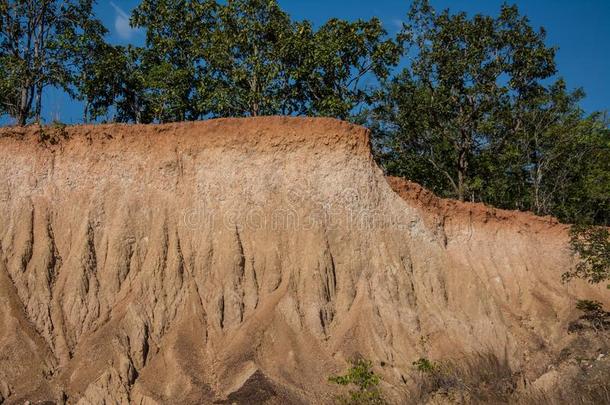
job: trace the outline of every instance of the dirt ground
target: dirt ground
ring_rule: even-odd
[[[331,403],[339,388],[328,383],[328,376],[345,370],[353,357],[369,358],[383,381],[383,391],[391,403],[405,403],[413,392],[413,361],[423,357],[441,361],[477,353],[492,353],[522,374],[522,385],[554,386],[548,367],[561,367],[560,353],[578,342],[578,333],[567,333],[568,325],[581,315],[575,308],[576,298],[596,299],[610,307],[608,290],[579,283],[561,284],[561,274],[573,266],[566,227],[550,218],[439,199],[419,186],[401,179],[386,178],[372,158],[366,129],[336,120],[272,117],[144,126],[114,125],[0,129],[0,404],[45,401],[88,404],[109,403],[165,404],[182,403]]]

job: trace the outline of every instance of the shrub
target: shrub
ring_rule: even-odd
[[[355,386],[355,388],[350,390],[348,394],[337,398],[337,403],[348,405],[381,405],[387,403],[383,397],[379,389],[380,379],[372,370],[372,364],[369,360],[360,359],[352,361],[352,366],[345,375],[333,376],[329,378],[330,382],[343,386]]]
[[[585,226],[580,225],[571,227],[571,247],[574,254],[578,256],[579,260],[574,269],[563,274],[563,280],[566,282],[574,278],[584,279],[590,283],[595,284],[610,280],[610,232],[607,227]],[[610,285],[607,286],[610,290]]]
[[[435,372],[438,368],[438,365],[434,362],[426,358],[420,358],[420,359],[414,362],[413,363],[413,364],[418,371],[425,373],[431,373]]]
[[[574,332],[579,330],[590,329],[597,331],[610,329],[610,313],[604,310],[601,303],[597,301],[585,300],[578,300],[576,306],[577,309],[583,312],[583,315],[576,321],[571,323],[568,328],[568,332]]]

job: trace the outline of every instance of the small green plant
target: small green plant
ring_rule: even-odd
[[[590,283],[595,284],[602,282],[610,281],[610,230],[606,227],[576,225],[571,228],[571,240],[570,242],[573,253],[578,256],[579,260],[574,270],[564,273],[563,277],[564,283],[574,278],[584,279]],[[610,290],[610,283],[608,287]]]
[[[413,362],[413,366],[419,371],[423,373],[432,373],[438,370],[439,366],[434,362],[426,358],[421,358],[416,361]]]
[[[578,300],[576,306],[577,309],[583,312],[583,316],[579,319],[588,322],[593,329],[598,331],[601,330],[610,329],[610,313],[605,311],[601,303],[597,301],[587,300]],[[572,331],[585,328],[580,323],[576,322],[571,325]]]
[[[602,308],[603,308],[601,303],[597,301],[585,300],[578,300],[576,306],[577,309],[585,313],[586,314],[597,313],[602,312]]]
[[[371,362],[363,359],[359,359],[351,362],[352,366],[345,375],[333,376],[329,378],[329,382],[344,386],[354,386],[355,388],[351,389],[348,394],[337,397],[337,403],[347,405],[379,405],[387,403],[383,397],[379,388],[380,381],[380,377],[373,372]]]

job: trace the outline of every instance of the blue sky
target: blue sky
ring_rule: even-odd
[[[547,28],[547,43],[558,47],[557,62],[560,75],[564,77],[571,88],[583,87],[587,95],[581,104],[585,111],[610,110],[610,0],[522,0],[509,2],[518,4],[521,12],[529,17],[533,26]],[[393,34],[397,31],[409,8],[410,0],[278,0],[283,7],[295,20],[308,19],[319,25],[331,17],[350,19],[380,17],[388,31]],[[98,0],[97,13],[110,31],[109,41],[122,44],[143,44],[144,32],[129,28],[129,12],[138,4],[140,0]],[[68,123],[79,122],[81,115],[81,107],[58,91],[50,91],[47,95],[45,117],[50,120],[57,119]],[[431,0],[432,5],[438,9],[449,8],[454,11],[465,11],[472,14],[479,13],[497,15],[503,0]]]

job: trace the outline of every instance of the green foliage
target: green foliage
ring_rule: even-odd
[[[402,48],[399,42],[387,38],[380,19],[374,18],[369,21],[359,20],[352,22],[332,18],[313,35],[312,44],[308,46],[307,63],[301,67],[300,76],[307,106],[303,112],[308,115],[329,116],[348,119],[356,107],[370,101],[372,93],[371,87],[362,86],[362,82],[372,77],[383,80],[389,76],[390,68],[398,63]]]
[[[576,306],[577,309],[585,313],[596,313],[602,311],[603,307],[601,303],[597,301],[585,300],[578,300]]]
[[[531,173],[530,178],[536,179],[530,182],[529,204],[528,208],[539,214],[553,214],[565,222],[578,223],[610,224],[610,132],[602,116],[594,115],[584,118],[575,114],[556,119],[556,123],[550,129],[537,139],[538,144],[529,148],[529,153],[522,156],[535,156],[535,165],[525,162]]]
[[[573,226],[571,229],[571,246],[574,253],[579,258],[574,270],[565,273],[563,276],[564,281],[569,281],[574,278],[578,278],[583,279],[593,284],[610,281],[610,232],[607,227],[585,226]]]
[[[436,371],[439,369],[439,365],[432,361],[426,358],[421,358],[414,362],[413,361],[413,366],[420,372],[427,373],[431,373]]]
[[[610,330],[610,313],[604,310],[601,302],[588,300],[578,300],[576,306],[577,309],[583,312],[583,315],[576,321],[571,323],[568,328],[568,331],[572,332],[585,330],[589,328],[597,331]]]
[[[140,122],[156,122],[179,121],[198,118],[208,111],[202,111],[199,98],[202,88],[200,84],[204,82],[208,63],[202,60],[211,45],[212,26],[217,23],[219,6],[215,1],[161,0],[143,0],[133,13],[132,24],[136,27],[143,27],[146,31],[146,47],[129,50],[124,79],[131,83],[131,94],[125,94],[124,103],[120,104],[120,120],[132,120]]]
[[[342,396],[338,398],[338,403],[354,405],[366,404],[371,405],[380,405],[386,403],[379,389],[380,379],[372,370],[372,363],[367,360],[360,359],[352,362],[352,366],[345,375],[337,376],[333,376],[329,378],[330,382],[343,386],[355,386],[355,388],[350,390],[348,396]]]
[[[122,122],[147,123],[152,121],[149,105],[149,98],[147,97],[148,87],[146,77],[146,69],[143,67],[142,56],[144,49],[135,47],[130,46],[120,49],[119,58],[116,62],[118,67],[117,74],[118,94],[114,102],[116,106],[116,120]]]
[[[291,114],[298,106],[293,93],[296,69],[302,57],[302,49],[305,44],[309,31],[307,26],[294,24],[289,17],[279,6],[276,1],[262,0],[228,0],[226,5],[219,7],[217,23],[213,26],[209,42],[204,46],[208,77],[201,85],[205,86],[201,93],[210,95],[201,101],[214,116],[253,116],[279,114]]]
[[[410,65],[384,83],[377,93],[368,123],[373,129],[376,156],[389,174],[407,177],[431,189],[441,196],[480,201],[503,208],[529,210],[541,215],[554,215],[567,222],[586,221],[601,224],[610,222],[610,133],[606,119],[598,113],[585,117],[578,104],[584,93],[580,89],[569,91],[564,81],[555,77],[554,49],[545,45],[545,31],[533,29],[515,6],[503,5],[497,17],[434,11],[426,1],[415,1],[400,39],[409,45]]]
[[[442,195],[453,196],[463,200],[474,196],[486,179],[480,167],[486,153],[501,154],[506,146],[506,138],[519,129],[511,113],[523,100],[530,101],[547,90],[541,83],[555,72],[554,50],[546,46],[544,31],[535,32],[514,6],[502,6],[499,16],[495,18],[478,14],[470,18],[464,13],[450,14],[449,9],[437,14],[426,1],[416,1],[413,5],[401,37],[410,44],[414,62],[386,84],[378,97],[380,101],[374,117],[380,122],[379,148],[389,170],[400,175],[405,175],[426,185]]]
[[[10,82],[6,80],[0,79],[0,117],[1,117],[9,113],[9,107],[11,100],[15,100],[14,90],[14,86]],[[0,78],[6,78],[9,74],[9,69],[6,65],[6,59],[0,56]]]
[[[88,122],[106,114],[117,96],[119,84],[117,74],[120,70],[121,48],[111,46],[105,42],[105,37],[108,32],[99,20],[91,18],[93,2],[89,1],[82,3],[77,7],[71,7],[66,11],[65,20],[58,26],[56,36],[57,52],[66,65],[63,86],[72,97],[83,102],[83,122]]]
[[[144,89],[141,99],[144,121],[169,121],[209,117],[307,114],[311,116],[326,115],[348,119],[356,107],[369,101],[371,90],[362,85],[363,78],[371,77],[386,78],[390,67],[397,64],[401,53],[401,47],[387,36],[379,20],[349,22],[333,18],[316,31],[310,21],[294,22],[275,0],[230,0],[223,3],[212,0],[144,0],[134,12],[133,24],[146,30],[147,46],[142,49],[139,69],[142,73]]]
[[[93,17],[93,0],[71,0],[67,1],[47,0],[0,1],[0,70],[4,73],[0,77],[0,101],[3,105],[0,110],[8,112],[20,125],[24,125],[33,116],[40,122],[42,106],[42,93],[47,86],[55,86],[68,90],[73,80],[71,72],[71,64],[74,50],[91,41],[92,37],[105,33],[101,23]]]

